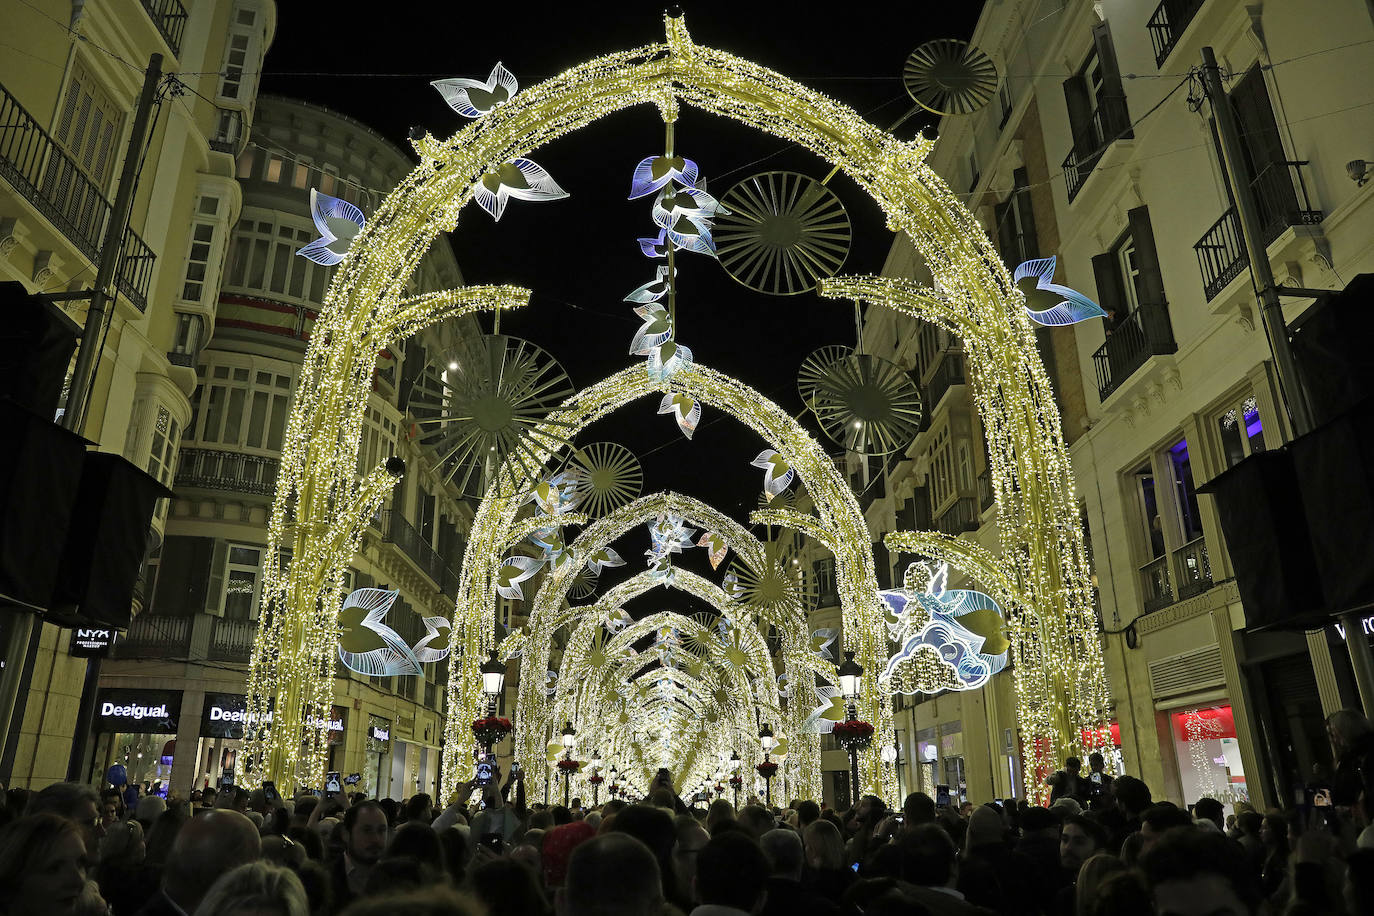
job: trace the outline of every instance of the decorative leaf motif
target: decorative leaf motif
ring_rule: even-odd
[[[687,438],[691,439],[699,422],[702,412],[701,404],[690,396],[680,393],[665,394],[658,409],[660,415],[670,413],[674,415],[680,429]]]
[[[683,367],[691,364],[694,360],[693,354],[690,348],[670,340],[650,352],[647,365],[648,377],[655,382],[663,382]]]
[[[321,237],[297,250],[296,254],[324,266],[331,266],[341,262],[353,240],[367,221],[359,208],[349,202],[322,193],[312,187],[310,196],[312,219]]]
[[[488,113],[509,100],[518,90],[518,80],[498,61],[486,81],[461,78],[436,80],[431,83],[441,94],[449,106],[457,113],[468,118],[476,118]]]
[[[399,595],[399,591],[368,588],[355,590],[345,599],[339,617],[341,625],[338,650],[340,661],[349,669],[371,676],[414,676],[421,672],[420,662],[402,637],[383,621]]]
[[[1013,276],[1014,281],[1026,298],[1025,306],[1028,316],[1033,322],[1045,326],[1066,326],[1096,317],[1107,317],[1107,313],[1094,301],[1072,289],[1051,282],[1056,265],[1056,256],[1023,262],[1017,267]]]
[[[657,301],[667,294],[669,287],[668,275],[670,270],[667,265],[659,265],[656,270],[656,275],[655,279],[644,284],[634,290],[625,297],[625,301],[644,303]]]
[[[449,643],[451,623],[447,618],[439,616],[421,618],[426,630],[426,635],[415,644],[413,651],[418,661],[423,664],[439,661],[448,656],[450,651]]]
[[[602,547],[591,554],[587,560],[587,567],[598,575],[606,568],[625,566],[625,561],[611,547]]]
[[[726,556],[728,549],[728,544],[722,535],[712,532],[705,532],[698,542],[698,546],[707,548],[711,565],[713,570],[717,569]]]
[[[672,324],[666,309],[658,304],[635,307],[634,312],[644,320],[632,341],[629,352],[633,355],[647,356],[671,338],[672,334]]]
[[[543,564],[541,559],[521,555],[517,555],[506,559],[496,572],[496,585],[498,593],[503,597],[513,600],[525,600],[520,584],[534,575]]]
[[[681,157],[651,156],[642,160],[635,168],[629,200],[645,196],[667,186],[671,181],[687,187],[693,187],[698,179],[698,167],[694,161]]]
[[[666,244],[667,230],[661,228],[656,238],[637,238],[642,253],[649,258],[665,258],[667,254]]]
[[[565,198],[569,196],[554,180],[544,168],[531,160],[524,158],[517,158],[482,177],[473,188],[473,199],[497,221],[502,217],[508,198],[513,198],[530,201],[541,201]]]
[[[751,462],[751,466],[764,469],[764,491],[770,500],[785,490],[791,483],[795,476],[795,472],[786,461],[776,450],[767,449],[762,452]]]
[[[729,213],[727,209],[721,208],[718,201],[708,193],[694,188],[679,188],[665,187],[654,201],[651,213],[655,224],[662,228],[672,230],[682,217],[695,217],[709,220],[718,213]]]

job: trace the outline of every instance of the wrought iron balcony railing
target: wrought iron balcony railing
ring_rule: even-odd
[[[174,55],[179,56],[181,43],[188,17],[185,7],[177,0],[140,0],[143,6]]]
[[[1104,97],[1093,111],[1085,124],[1078,126],[1074,144],[1062,164],[1062,168],[1066,183],[1068,200],[1073,201],[1110,144],[1116,140],[1128,138],[1131,132],[1125,97]]]
[[[112,208],[95,184],[7,91],[0,85],[0,174],[46,218],[93,264],[99,259],[99,249]],[[116,287],[140,312],[146,310],[148,292],[155,256],[139,236],[130,229],[125,230],[119,269],[115,279]]]
[[[1152,356],[1173,353],[1177,350],[1166,305],[1143,303],[1111,330],[1106,340],[1093,355],[1100,399],[1104,400],[1122,384]]]
[[[950,536],[956,536],[962,533],[977,530],[981,525],[980,513],[974,499],[970,497],[961,497],[945,512],[936,521],[936,529]]]
[[[115,647],[115,654],[120,657],[134,658],[147,657],[186,658],[189,652],[194,618],[190,616],[164,616],[148,614],[140,614],[132,619],[125,636],[118,640]]]
[[[985,511],[993,505],[995,500],[990,477],[990,470],[986,468],[978,475],[977,482],[977,486],[980,510]]]
[[[215,618],[207,654],[210,660],[243,663],[247,663],[250,659],[254,639],[258,629],[258,621]]]
[[[423,538],[418,530],[406,520],[402,514],[394,510],[383,510],[383,540],[396,545],[409,558],[441,589],[452,588],[455,595],[457,587],[457,575],[438,552]]]
[[[1202,5],[1206,0],[1162,0],[1147,23],[1147,29],[1150,35],[1155,55],[1156,67],[1161,67]]]
[[[182,447],[173,486],[176,490],[184,487],[223,490],[271,497],[275,494],[279,463],[278,458],[209,449]]]
[[[1270,162],[1251,183],[1260,215],[1262,243],[1267,247],[1291,226],[1317,224],[1323,219],[1323,211],[1312,208],[1301,170],[1309,161]],[[1202,276],[1205,296],[1209,302],[1248,267],[1249,262],[1236,208],[1232,205],[1194,246]]]
[[[943,354],[927,387],[926,392],[925,415],[932,414],[949,389],[955,385],[965,384],[963,353],[956,351],[948,351]]]
[[[1160,609],[1174,603],[1173,591],[1168,575],[1168,556],[1161,556],[1139,568],[1143,600],[1143,609],[1147,613]]]

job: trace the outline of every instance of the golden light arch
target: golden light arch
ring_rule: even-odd
[[[381,348],[455,313],[521,306],[528,295],[513,289],[459,290],[406,300],[403,288],[438,233],[453,230],[476,182],[512,159],[629,105],[656,103],[667,120],[675,120],[679,102],[728,117],[804,147],[844,171],[882,207],[891,230],[905,234],[930,268],[942,293],[861,279],[831,281],[822,293],[858,297],[942,321],[965,333],[970,370],[987,439],[1004,556],[996,565],[1013,581],[1026,610],[1012,632],[1027,789],[1036,792],[1035,773],[1073,751],[1102,745],[1108,696],[1073,485],[1059,418],[1020,295],[978,222],[924,161],[930,142],[900,140],[871,125],[845,106],[751,62],[692,42],[681,17],[666,18],[667,42],[599,57],[524,91],[442,143],[428,136],[415,143],[423,161],[378,207],[334,275],[306,355],[284,445],[269,532],[262,619],[249,673],[248,779],[317,785],[323,780],[328,736],[313,724],[327,719],[343,580],[367,518],[391,485],[381,467],[359,480],[356,468],[367,390]],[[840,579],[851,603],[868,583]]]
[[[580,391],[547,417],[531,437],[534,442],[552,441],[551,431],[569,436],[636,400],[658,392],[684,393],[741,421],[785,457],[807,489],[835,556],[845,644],[869,671],[880,671],[886,658],[886,635],[867,526],[852,489],[823,449],[792,416],[747,384],[699,364],[683,367],[664,382],[651,382],[643,366],[630,367]],[[504,465],[474,518],[461,576],[453,631],[442,778],[445,788],[463,780],[475,743],[468,725],[484,708],[479,669],[493,643],[496,596],[495,574],[507,549],[518,540],[513,532],[536,529],[539,520],[517,518],[528,497],[514,484],[510,464]],[[861,756],[860,773],[865,786],[889,799],[896,794],[895,769],[881,760],[877,743]],[[890,705],[873,678],[867,678],[857,704],[859,715],[885,734],[892,732]],[[804,609],[798,608],[798,627],[783,627],[785,669],[799,670],[798,658],[810,649],[808,641],[797,637],[805,629]],[[537,652],[545,652],[548,629],[537,606],[532,631]],[[761,556],[745,556],[753,564],[765,562]],[[592,525],[588,532],[605,531]]]

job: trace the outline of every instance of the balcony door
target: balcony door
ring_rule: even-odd
[[[1268,238],[1276,236],[1281,228],[1294,223],[1299,210],[1298,200],[1278,126],[1261,67],[1256,63],[1234,85],[1228,95],[1237,123],[1242,155],[1247,173],[1245,177],[1252,185],[1259,211],[1261,224]],[[1214,142],[1217,146],[1217,158],[1224,173],[1226,168],[1214,122],[1212,128]],[[1228,181],[1226,190],[1229,199],[1234,206],[1232,186]]]

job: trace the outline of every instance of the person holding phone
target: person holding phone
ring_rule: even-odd
[[[482,786],[482,800],[485,808],[474,818],[469,835],[480,838],[495,834],[500,836],[505,847],[511,846],[521,826],[521,818],[519,813],[506,805],[503,788],[499,785],[501,773],[500,766],[492,761],[489,782]],[[517,808],[523,808],[523,773],[513,770],[510,781],[517,784]],[[504,789],[509,790],[509,781]]]

